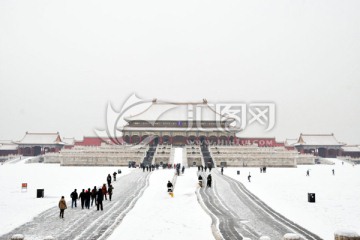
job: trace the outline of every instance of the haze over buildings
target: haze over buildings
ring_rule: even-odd
[[[173,101],[201,101],[204,97],[210,102],[271,102],[276,104],[276,124],[274,129],[264,134],[262,126],[254,125],[246,129],[241,136],[275,136],[280,140],[298,137],[300,133],[334,133],[340,142],[360,144],[359,112],[356,107],[360,99],[360,21],[358,1],[243,1],[184,1],[178,2],[160,1],[110,1],[106,2],[86,1],[45,2],[41,1],[11,1],[0,1],[0,108],[1,114],[0,139],[20,140],[26,131],[35,132],[60,132],[62,136],[80,138],[84,135],[94,135],[93,129],[105,127],[106,106],[110,101],[118,110],[128,96],[135,92],[143,99],[155,98]]]

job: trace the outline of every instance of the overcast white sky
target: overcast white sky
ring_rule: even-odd
[[[277,107],[277,118],[276,127],[264,136],[275,136],[280,140],[297,137],[301,133],[334,133],[338,140],[349,143],[360,143],[360,114],[358,105],[360,101],[360,1],[356,0],[306,0],[262,1],[224,0],[220,1],[204,0],[184,0],[180,1],[162,0],[55,1],[43,0],[22,1],[0,0],[0,139],[20,140],[26,131],[47,132],[59,131],[62,136],[80,138],[84,135],[93,135],[93,129],[105,127],[106,104],[111,101],[118,108],[133,91],[146,100],[154,98],[176,101],[193,101],[205,98],[212,102],[229,101],[249,103],[268,101],[275,102]],[[262,136],[261,131],[249,129],[241,135],[252,136]]]

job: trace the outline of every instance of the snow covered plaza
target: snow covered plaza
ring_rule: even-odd
[[[47,236],[52,236],[56,239],[220,239],[238,239],[242,236],[257,240],[262,236],[267,236],[271,239],[280,239],[286,233],[300,233],[303,239],[334,239],[334,232],[342,229],[351,230],[359,230],[359,205],[360,189],[359,168],[348,163],[343,164],[338,160],[333,160],[336,165],[303,165],[296,168],[268,168],[266,173],[260,173],[259,168],[225,168],[223,177],[216,168],[212,170],[213,182],[212,188],[199,188],[197,184],[197,167],[186,168],[184,173],[174,179],[174,169],[160,169],[149,173],[138,168],[120,168],[122,172],[114,183],[113,201],[105,201],[103,212],[97,212],[95,206],[82,210],[79,201],[77,209],[71,209],[71,202],[65,212],[65,220],[59,219],[57,204],[63,194],[68,202],[71,190],[103,185],[108,173],[118,171],[119,167],[62,167],[58,164],[47,164],[39,163],[25,164],[27,157],[14,164],[4,164],[0,166],[0,183],[4,196],[0,201],[0,208],[2,216],[1,223],[0,239],[8,239],[15,234],[23,234],[26,239],[43,239]],[[165,185],[168,180],[175,181],[174,198],[167,194]],[[306,198],[309,192],[316,193],[316,203],[309,203]],[[45,198],[36,198],[36,192],[39,188],[45,190]],[[20,190],[23,182],[28,182],[28,190]],[[181,149],[176,149],[176,158],[181,157]],[[252,176],[250,184],[246,178],[250,172]],[[310,168],[310,177],[305,175]],[[335,168],[335,177],[331,174]],[[295,223],[302,228],[294,227]]]

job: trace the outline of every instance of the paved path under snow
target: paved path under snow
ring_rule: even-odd
[[[298,225],[276,212],[245,188],[243,184],[227,176],[221,175],[216,169],[211,172],[213,183],[211,188],[204,187],[199,190],[200,195],[213,220],[213,224],[217,225],[223,238],[227,240],[248,238],[253,239],[258,239],[262,236],[267,236],[273,239],[281,239],[287,233],[298,233],[304,239],[311,239],[317,240],[321,238]],[[206,187],[206,181],[207,173],[202,173]]]
[[[106,239],[120,223],[130,209],[132,209],[136,202],[140,197],[149,183],[149,173],[137,169],[124,176],[118,178],[116,182],[113,182],[114,190],[112,201],[104,200],[104,211],[96,211],[96,206],[91,207],[90,210],[86,209],[81,210],[80,201],[78,201],[78,208],[71,208],[71,202],[67,202],[69,208],[65,210],[65,219],[59,219],[59,210],[57,206],[45,211],[36,217],[31,221],[15,229],[9,233],[0,237],[1,240],[6,240],[15,234],[24,234],[26,240],[42,240],[47,236],[52,236],[59,240],[71,240],[83,239],[89,240]],[[70,197],[64,196],[68,199]]]

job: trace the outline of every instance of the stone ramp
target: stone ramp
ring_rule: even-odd
[[[89,209],[81,209],[80,201],[77,208],[71,208],[71,202],[67,202],[69,208],[65,210],[64,219],[59,219],[59,210],[57,206],[47,210],[35,217],[32,221],[20,226],[7,234],[0,236],[0,240],[8,240],[13,234],[23,234],[26,240],[42,240],[47,236],[52,236],[59,240],[79,239],[84,240],[106,239],[121,222],[128,212],[132,209],[136,202],[141,196],[148,185],[151,172],[143,172],[137,169],[130,173],[117,179],[117,181],[112,183],[114,187],[114,193],[112,197],[112,201],[104,200],[104,211],[97,211],[95,205]]]

